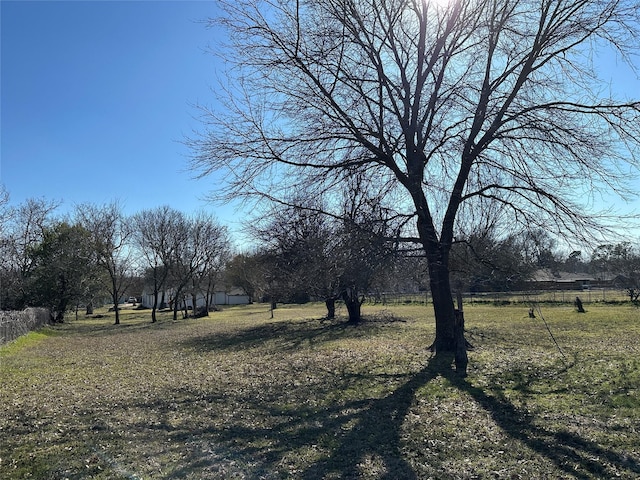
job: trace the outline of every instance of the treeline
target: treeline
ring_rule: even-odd
[[[227,267],[233,281],[251,294],[273,302],[302,302],[322,299],[326,302],[328,318],[335,314],[335,301],[344,301],[351,321],[359,321],[360,307],[367,296],[383,297],[384,292],[410,293],[430,290],[428,271],[422,249],[416,247],[411,237],[401,236],[408,220],[387,215],[377,204],[364,197],[351,195],[340,216],[332,217],[322,213],[324,209],[310,201],[303,206],[280,205],[262,213],[260,221],[252,223],[250,231],[255,244],[261,246],[252,253],[235,256]],[[521,231],[504,234],[495,224],[489,224],[457,238],[451,249],[449,262],[452,289],[462,292],[518,291],[531,288],[536,272],[543,269],[552,274],[564,272],[589,274],[597,278],[619,278],[619,288],[626,289],[631,300],[637,301],[640,291],[640,250],[630,242],[601,244],[588,251],[562,250],[554,239],[542,230]]]
[[[47,307],[52,313],[52,321],[62,322],[68,309],[83,307],[90,314],[95,304],[112,303],[119,324],[118,304],[128,296],[139,297],[143,291],[152,296],[151,320],[155,322],[157,309],[171,307],[175,319],[186,299],[205,316],[213,306],[215,290],[240,286],[253,300],[271,302],[325,301],[329,319],[335,315],[336,302],[343,301],[352,322],[360,321],[361,306],[367,296],[380,296],[385,292],[404,293],[428,291],[430,287],[425,258],[410,237],[406,237],[408,219],[390,216],[375,200],[355,190],[344,196],[340,216],[328,216],[322,206],[309,199],[303,206],[274,206],[256,216],[246,227],[253,246],[243,253],[235,253],[227,229],[213,216],[203,211],[190,216],[165,205],[126,216],[116,202],[100,206],[90,204],[78,205],[70,215],[56,215],[56,203],[33,198],[20,205],[10,206],[6,192],[0,200],[0,307],[4,310],[20,310],[26,307]],[[640,250],[630,242],[601,244],[588,251],[562,251],[552,237],[540,230],[501,234],[495,226],[488,226],[458,237],[450,252],[451,287],[460,292],[514,291],[526,288],[537,270],[591,273],[595,277],[620,278],[631,299],[637,301],[640,290]]]
[[[203,294],[210,299],[230,258],[231,246],[227,230],[214,216],[203,212],[188,215],[165,206],[126,216],[116,202],[100,206],[89,204],[78,205],[71,215],[56,216],[56,204],[42,199],[30,199],[18,206],[10,206],[6,192],[0,205],[2,230],[0,236],[0,309],[5,310],[21,310],[27,307],[44,307],[50,309],[52,322],[62,322],[68,310],[82,306],[91,314],[95,304],[111,303],[115,312],[115,324],[120,323],[119,303],[128,296],[140,296],[143,290],[153,293],[156,300],[151,311],[152,322],[156,320],[156,311],[162,300],[174,306],[174,318],[178,313],[178,299]],[[160,296],[170,290],[172,297],[165,299]]]

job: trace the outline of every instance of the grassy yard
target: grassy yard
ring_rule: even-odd
[[[355,327],[340,321],[322,321],[322,305],[279,307],[271,320],[266,306],[230,307],[205,319],[173,321],[167,316],[150,325],[148,312],[122,311],[122,325],[114,326],[110,316],[80,320],[32,334],[0,349],[0,479],[77,479],[330,479],[478,479],[640,478],[640,310],[631,306],[588,305],[586,314],[578,314],[569,306],[543,306],[536,319],[528,318],[525,306],[468,305],[464,308],[469,340],[476,348],[470,354],[469,377],[457,378],[446,365],[437,365],[426,349],[433,339],[432,309],[418,305],[365,307],[365,323]],[[558,345],[546,329],[547,322]]]

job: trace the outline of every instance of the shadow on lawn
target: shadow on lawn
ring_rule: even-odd
[[[356,401],[333,410],[320,412],[308,418],[300,425],[283,424],[281,428],[262,431],[232,429],[221,435],[221,441],[242,445],[247,440],[262,435],[275,441],[275,448],[264,457],[264,465],[270,472],[281,461],[291,445],[318,442],[330,431],[335,435],[335,444],[328,455],[297,474],[296,478],[310,479],[333,478],[361,478],[360,462],[374,458],[381,466],[379,479],[417,479],[416,473],[401,451],[401,429],[419,389],[441,374],[455,386],[468,394],[488,413],[507,436],[525,445],[542,457],[552,461],[558,469],[571,477],[580,479],[613,478],[620,475],[640,476],[640,464],[636,459],[599,445],[567,430],[546,428],[536,425],[535,418],[512,404],[498,392],[491,392],[475,387],[452,371],[449,362],[442,362],[432,358],[427,366],[384,398]],[[253,449],[247,449],[242,455],[261,453]],[[437,473],[439,465],[430,465]],[[353,426],[345,431],[346,424]]]
[[[141,434],[153,437],[159,432],[171,438],[173,445],[188,445],[189,454],[182,456],[181,466],[171,473],[171,478],[228,478],[232,477],[273,479],[278,478],[295,478],[311,480],[327,478],[356,479],[363,477],[363,463],[374,461],[381,473],[379,479],[418,479],[416,473],[401,451],[401,432],[403,424],[419,389],[437,376],[438,372],[429,366],[409,378],[405,383],[383,398],[350,400],[327,408],[317,409],[301,405],[288,409],[254,400],[240,421],[232,420],[223,425],[204,425],[200,428],[176,430],[166,421],[157,422],[154,428],[142,423],[133,427],[139,440]],[[320,449],[319,458],[301,467],[297,457],[315,446]],[[245,419],[253,411],[274,420],[271,425],[255,425]],[[224,394],[207,397],[207,401],[214,405],[225,401]],[[167,409],[163,400],[151,405],[136,405],[142,408]],[[392,382],[407,375],[381,375]],[[190,407],[186,397],[183,405],[173,406],[174,411]]]
[[[401,448],[401,429],[418,390],[434,378],[438,373],[435,369],[427,367],[415,375],[386,397],[370,401],[367,407],[354,416],[355,424],[345,435],[341,437],[337,446],[329,456],[306,469],[300,478],[311,479],[325,478],[331,474],[339,474],[341,478],[360,478],[362,474],[358,463],[368,460],[382,464],[384,474],[378,478],[397,479],[417,479],[416,473],[404,457]]]
[[[341,319],[326,321],[315,319],[280,321],[276,321],[248,328],[244,330],[234,330],[230,332],[218,332],[199,337],[195,337],[180,343],[180,346],[199,351],[245,351],[252,348],[260,348],[268,350],[283,351],[296,350],[302,347],[335,340],[365,338],[375,334],[386,325],[404,320],[391,316],[367,318],[358,324],[351,324]]]
[[[363,468],[381,479],[417,479],[418,475],[403,450],[403,426],[420,389],[440,375],[480,405],[509,438],[524,445],[541,457],[549,460],[568,477],[582,479],[615,477],[621,471],[628,476],[640,475],[640,465],[636,459],[606,448],[567,430],[541,426],[540,420],[514,405],[497,388],[482,389],[455,375],[448,359],[431,358],[426,366],[416,374],[357,374],[337,379],[335,384],[316,384],[289,395],[276,387],[272,398],[252,396],[253,391],[234,396],[223,391],[207,393],[183,390],[167,397],[172,401],[158,398],[154,404],[136,403],[135,407],[163,412],[168,418],[174,412],[196,408],[197,425],[186,423],[177,428],[168,421],[161,421],[151,426],[143,422],[132,426],[139,436],[157,437],[158,433],[172,440],[164,445],[175,454],[182,448],[180,466],[171,473],[172,478],[298,478],[308,480],[327,478],[357,479],[363,477]],[[377,329],[384,327],[384,322],[372,322],[354,326],[344,323],[321,323],[317,319],[270,323],[244,330],[205,336],[182,342],[183,346],[200,351],[236,351],[259,348],[280,352],[298,349],[302,346],[339,339],[369,336]],[[303,400],[316,395],[324,400],[332,391],[347,390],[359,381],[390,382],[398,386],[385,396],[338,401],[328,407],[314,407]],[[231,401],[240,406],[227,417],[216,412],[209,418],[206,408],[214,412]],[[426,466],[436,474],[443,466],[435,464]],[[453,478],[451,474],[442,474],[437,478]],[[199,408],[198,402],[209,406]]]
[[[573,478],[584,479],[615,478],[621,475],[612,468],[626,471],[634,476],[640,475],[640,464],[637,459],[608,449],[567,430],[554,431],[535,424],[535,417],[515,406],[498,391],[490,392],[471,385],[467,380],[460,377],[450,370],[442,372],[456,387],[465,392],[489,413],[495,422],[511,439],[521,442],[541,456],[551,460],[558,468]]]

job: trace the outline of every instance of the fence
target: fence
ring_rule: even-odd
[[[625,290],[609,288],[594,288],[589,290],[540,290],[516,292],[497,292],[463,293],[464,303],[487,303],[502,304],[521,303],[528,304],[532,302],[551,303],[573,303],[578,296],[584,304],[591,303],[622,302],[629,301],[629,295]],[[408,304],[426,304],[431,302],[431,296],[429,292],[419,293],[385,293],[371,294],[366,298],[369,304],[387,304],[391,305]]]
[[[13,341],[19,337],[44,326],[49,323],[50,315],[48,309],[42,308],[28,308],[22,311],[0,311],[0,345]]]

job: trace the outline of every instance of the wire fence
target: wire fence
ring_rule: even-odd
[[[22,311],[0,311],[0,345],[10,342],[25,334],[38,329],[49,323],[50,315],[48,309],[44,308],[28,308]]]
[[[615,303],[631,301],[628,293],[625,289],[602,288],[593,288],[588,290],[535,290],[515,292],[501,292],[463,293],[463,299],[465,303],[488,303],[497,305],[543,303],[573,304],[578,296],[583,304],[596,303]],[[366,297],[369,304],[395,305],[406,304],[431,304],[431,296],[429,292],[403,293],[384,292],[371,294]]]

